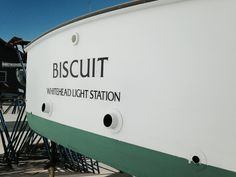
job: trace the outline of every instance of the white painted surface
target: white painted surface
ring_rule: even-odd
[[[119,140],[185,158],[189,159],[196,154],[202,157],[202,162],[207,164],[226,169],[236,171],[235,157],[236,139],[236,68],[236,0],[189,0],[162,5],[157,2],[153,2],[108,13],[79,21],[52,32],[37,41],[33,45],[28,47],[27,80],[27,111],[50,120]],[[68,61],[91,58],[109,57],[103,78],[52,78],[52,62]],[[49,87],[91,89],[116,91],[121,93],[121,102],[113,102],[48,95],[45,89]],[[109,132],[102,123],[105,110],[119,109],[123,118],[123,129],[117,133]],[[50,100],[53,104],[53,112],[51,116],[41,112],[41,104]],[[71,41],[71,34],[79,33],[79,42],[75,46]]]

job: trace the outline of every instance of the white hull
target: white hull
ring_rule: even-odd
[[[236,140],[236,38],[236,0],[192,0],[169,3],[161,1],[147,3],[102,14],[68,24],[45,35],[28,46],[27,81],[27,112],[32,113],[40,117],[83,130],[114,139],[186,159],[190,161],[194,155],[199,157],[201,163],[236,172],[235,158]],[[103,122],[105,114],[112,114],[117,117],[118,124],[112,129],[104,126]],[[64,96],[55,88],[74,89],[82,89],[87,96],[78,95],[74,97],[68,93]],[[89,77],[82,77],[80,73],[81,61],[84,74],[87,70],[88,59],[90,59]],[[103,91],[104,97],[94,96],[93,90]],[[41,108],[43,103],[50,107],[47,113],[42,112]],[[77,35],[78,41],[71,42],[72,35]],[[47,88],[51,88],[55,94],[47,94]],[[72,73],[63,68],[63,64],[69,71],[71,66]],[[60,61],[62,73],[60,78]],[[95,68],[93,71],[93,62],[95,62]],[[101,61],[101,57],[108,58]]]

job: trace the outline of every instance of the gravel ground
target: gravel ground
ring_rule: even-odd
[[[22,163],[21,163],[18,165],[13,165],[12,168],[10,168],[6,166],[0,166],[0,177],[48,177],[49,175],[49,173],[47,169],[45,169],[46,164],[47,166],[48,161],[46,160],[33,160]],[[106,165],[102,164],[100,164],[100,174],[85,173],[73,172],[66,170],[68,171],[63,170],[58,167],[56,169],[55,177],[105,177],[118,172],[118,171]]]

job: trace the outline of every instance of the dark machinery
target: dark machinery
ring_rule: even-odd
[[[29,41],[25,41],[20,38],[16,37],[13,37],[10,41],[6,42],[0,38],[0,106],[5,105],[3,104],[8,104],[17,98],[20,97],[24,98],[25,94],[26,69],[27,54],[26,54],[23,47],[29,43]]]

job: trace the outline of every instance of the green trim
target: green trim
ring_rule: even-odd
[[[31,128],[40,134],[52,140],[73,150],[81,153],[89,157],[93,158],[97,160],[105,163],[125,172],[136,176],[137,177],[158,177],[156,176],[165,177],[236,177],[236,173],[218,168],[201,164],[202,165],[190,163],[185,159],[174,156],[127,143],[116,140],[78,129],[60,124],[55,122],[44,119],[30,113],[27,113],[28,122]]]

